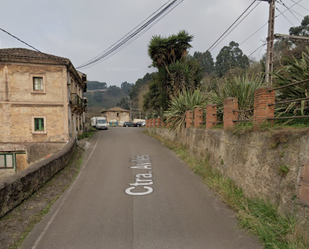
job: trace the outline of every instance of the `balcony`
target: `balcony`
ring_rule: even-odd
[[[75,93],[71,93],[70,104],[71,108],[72,106],[72,111],[80,114],[84,112],[85,110],[85,101],[81,98]]]

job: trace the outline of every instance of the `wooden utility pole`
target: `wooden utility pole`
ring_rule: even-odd
[[[259,0],[261,1],[265,1],[269,2],[269,15],[268,28],[267,47],[267,52],[265,70],[265,77],[266,85],[270,86],[271,84],[272,86],[272,78],[271,74],[273,71],[273,58],[274,38],[274,30],[275,10],[275,1],[277,0]]]

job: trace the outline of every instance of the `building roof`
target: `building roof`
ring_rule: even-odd
[[[119,107],[113,107],[115,108],[106,109],[102,110],[101,113],[108,112],[131,112],[129,110],[123,109]]]
[[[84,82],[81,84],[86,84],[86,74],[84,74],[76,70],[70,60],[66,58],[45,53],[29,49],[23,48],[6,48],[4,49],[0,49],[0,64],[1,62],[18,63],[29,63],[38,64],[57,65],[61,65],[66,66],[68,70],[72,72],[76,79],[80,79]]]
[[[58,56],[53,55],[44,53],[38,51],[22,48],[7,48],[5,49],[0,49],[0,61],[6,61],[12,59],[31,59],[48,60],[52,60],[61,61],[67,63],[69,62],[69,59]]]

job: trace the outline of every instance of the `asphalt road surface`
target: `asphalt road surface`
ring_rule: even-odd
[[[249,249],[262,248],[255,239],[249,236],[245,231],[238,228],[235,215],[202,183],[201,179],[190,170],[187,165],[175,156],[173,152],[166,148],[158,141],[143,134],[143,128],[121,127],[97,132],[92,140],[88,143],[81,171],[77,179],[66,192],[53,206],[50,213],[35,227],[25,240],[20,248],[27,249],[117,249],[163,249],[167,248],[184,249],[198,248],[209,249]]]

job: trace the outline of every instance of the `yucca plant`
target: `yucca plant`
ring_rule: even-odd
[[[290,58],[286,58],[287,65],[276,72],[273,77],[274,81],[274,86],[278,87],[283,86],[290,84],[294,82],[298,82],[303,81],[309,79],[309,47],[307,47],[305,51],[303,51],[301,59]],[[286,100],[290,100],[309,97],[309,80],[307,82],[300,84],[277,90],[276,97],[278,101]],[[301,115],[308,115],[309,111],[308,102],[304,100],[300,102],[294,102],[285,107],[281,106],[281,110],[277,109],[277,116],[285,115],[289,113],[295,115],[297,112]]]
[[[183,128],[185,127],[185,114],[187,110],[193,110],[198,107],[204,107],[206,102],[205,94],[203,93],[198,89],[193,91],[190,91],[184,90],[177,96],[172,98],[169,103],[169,107],[167,111],[163,113],[165,118],[166,116],[166,123],[171,123],[171,129],[176,131],[177,132],[178,132]]]
[[[233,97],[238,98],[238,102],[239,110],[246,110],[254,108],[254,92],[263,85],[263,80],[262,76],[254,76],[250,77],[247,75],[242,77],[236,76],[231,79],[225,79],[223,82],[218,80],[215,89],[211,91],[207,94],[207,104],[215,104],[219,106],[218,109],[219,110],[223,108],[223,100],[229,97]],[[248,113],[240,114],[241,118],[249,118],[252,114]]]

